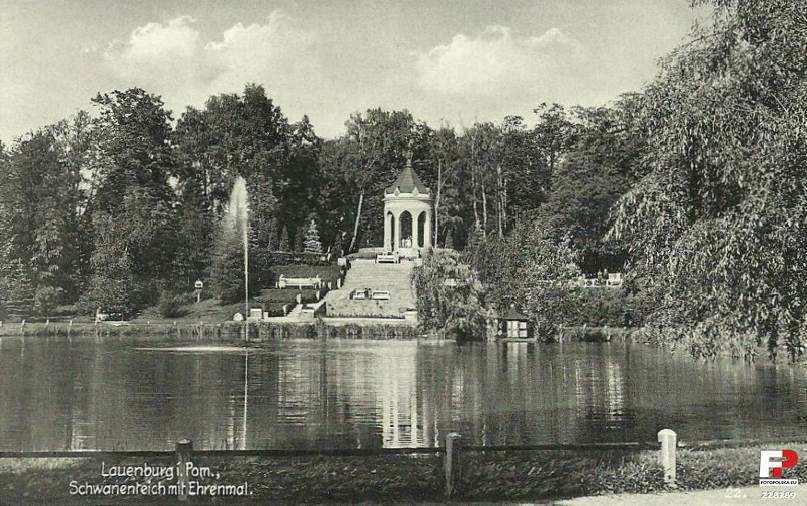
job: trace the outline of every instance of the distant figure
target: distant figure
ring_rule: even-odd
[[[238,312],[233,315],[233,321],[239,322],[243,321],[244,317],[243,316],[240,312]]]
[[[109,315],[104,313],[102,313],[100,306],[97,309],[95,319],[95,323],[99,323],[108,319]]]

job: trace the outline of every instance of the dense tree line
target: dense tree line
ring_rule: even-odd
[[[684,344],[697,356],[711,356],[724,351],[740,356],[753,356],[762,348],[774,356],[781,350],[793,359],[803,355],[807,330],[804,305],[807,295],[803,274],[807,265],[807,186],[807,3],[782,0],[717,1],[713,25],[697,31],[693,40],[664,59],[659,76],[644,90],[642,111],[649,141],[642,154],[638,181],[617,203],[609,238],[628,247],[636,286],[657,306],[648,323],[675,331],[660,331],[654,336],[667,344]]]
[[[536,108],[538,126],[530,129],[521,117],[505,117],[501,123],[479,123],[460,133],[449,127],[433,128],[404,111],[372,109],[348,117],[344,135],[330,140],[319,139],[307,117],[293,124],[258,85],[247,85],[242,93],[212,96],[202,109],[188,108],[175,121],[159,97],[139,88],[100,94],[93,99],[95,114],[84,113],[20,137],[10,148],[2,147],[3,179],[0,183],[3,256],[2,300],[36,300],[38,311],[45,313],[55,305],[78,302],[85,312],[100,307],[127,315],[155,302],[160,291],[188,292],[196,279],[213,279],[219,296],[234,298],[239,291],[237,284],[224,281],[238,263],[235,240],[225,241],[221,225],[235,178],[245,178],[249,195],[249,236],[254,289],[267,282],[268,251],[312,249],[309,232],[314,222],[323,253],[342,254],[383,243],[383,190],[394,181],[409,155],[422,179],[433,189],[436,211],[435,244],[462,249],[473,231],[503,240],[519,220],[527,219],[552,198],[553,178],[562,177],[562,158],[585,125],[579,119],[605,113],[584,109],[568,111],[557,105]],[[559,205],[568,214],[576,213],[565,203]]]
[[[244,177],[249,193],[252,290],[261,286],[273,251],[307,250],[340,255],[383,243],[383,194],[410,157],[421,179],[431,188],[435,204],[434,245],[463,251],[440,268],[461,272],[466,264],[480,284],[479,305],[500,310],[517,303],[545,331],[581,318],[574,310],[582,295],[562,288],[570,277],[603,269],[625,270],[629,278],[623,295],[636,309],[632,324],[646,326],[649,338],[690,349],[697,356],[712,356],[723,351],[751,357],[764,347],[773,355],[783,349],[792,359],[801,355],[807,327],[805,284],[798,281],[807,264],[806,119],[807,5],[785,0],[715,0],[711,25],[696,29],[689,41],[662,59],[658,75],[640,91],[622,96],[607,107],[570,107],[538,103],[530,117],[511,116],[461,129],[425,124],[404,110],[370,109],[348,117],[342,136],[321,140],[307,117],[292,123],[259,85],[247,85],[242,93],[211,96],[203,108],[188,108],[175,120],[158,97],[138,88],[95,96],[95,110],[42,128],[0,149],[0,300],[33,300],[39,311],[78,301],[83,308],[116,307],[127,314],[154,302],[160,291],[185,292],[198,279],[228,279],[218,270],[236,266],[235,245],[223,246],[221,224],[235,178]],[[219,294],[240,292],[237,286],[220,286]]]
[[[557,114],[557,108],[543,109],[544,119],[536,129],[550,129],[540,146],[558,147],[559,156],[543,151],[551,188],[529,221],[501,240],[477,228],[464,256],[485,287],[485,304],[502,310],[515,301],[548,333],[563,324],[579,323],[580,290],[562,287],[575,273],[573,267],[613,267],[624,263],[628,283],[622,292],[624,319],[643,326],[644,338],[672,347],[683,347],[697,357],[711,358],[725,353],[752,359],[763,350],[775,358],[781,352],[793,360],[803,356],[807,342],[806,290],[802,277],[807,265],[807,128],[807,5],[803,2],[713,0],[714,14],[709,26],[696,28],[691,40],[662,59],[658,76],[639,93],[625,95],[610,108],[573,109],[571,125],[568,114]]]

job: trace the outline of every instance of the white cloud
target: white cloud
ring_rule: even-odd
[[[223,32],[221,41],[211,42],[205,46],[205,51],[211,59],[226,69],[217,76],[215,86],[229,88],[243,86],[244,82],[250,81],[271,83],[272,86],[285,87],[299,84],[306,74],[316,70],[318,65],[311,49],[317,39],[310,33],[296,28],[292,19],[275,10],[263,25],[257,24],[244,25],[239,23]]]
[[[462,34],[456,34],[448,44],[438,45],[419,57],[416,65],[419,83],[424,89],[446,93],[492,95],[520,93],[558,84],[558,74],[565,74],[579,64],[583,56],[581,43],[554,27],[541,35],[520,38],[513,36],[509,27],[489,26],[479,36],[473,37]]]
[[[277,10],[269,15],[264,23],[255,23],[245,26],[241,22],[223,31],[218,39],[205,41],[195,25],[195,20],[187,16],[178,17],[165,23],[149,23],[134,30],[127,41],[114,41],[104,53],[105,63],[128,85],[136,85],[164,95],[169,104],[179,107],[189,104],[201,104],[210,94],[241,91],[246,82],[259,82],[273,91],[298,85],[317,63],[311,59],[311,47],[316,39],[309,33],[296,27],[294,21]]]

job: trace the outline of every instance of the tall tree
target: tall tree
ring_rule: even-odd
[[[461,204],[459,194],[460,157],[458,139],[453,129],[444,126],[436,130],[431,137],[430,147],[431,161],[421,175],[433,181],[431,190],[433,195],[434,216],[433,239],[432,243],[436,246],[440,243],[441,231],[444,238],[446,233],[442,231],[442,226],[447,225],[446,230],[450,230],[449,225],[460,223],[462,219],[460,212]]]
[[[108,303],[125,309],[128,314],[156,301],[158,285],[170,279],[177,240],[175,213],[175,194],[169,183],[169,177],[176,172],[176,162],[171,141],[171,115],[164,107],[160,98],[137,88],[100,95],[93,100],[99,107],[99,115],[95,122],[98,144],[91,184],[95,188],[94,211],[98,218],[94,220],[95,250],[93,254],[94,277],[84,298],[85,308]],[[106,283],[127,289],[110,298],[104,287]],[[107,261],[108,251],[126,252],[119,265],[113,260]],[[120,271],[124,266],[130,271]]]
[[[557,238],[569,235],[574,248],[581,253],[581,261],[586,270],[592,271],[621,269],[622,251],[616,251],[609,245],[601,242],[608,224],[610,208],[628,189],[640,179],[642,172],[642,156],[646,141],[644,125],[634,113],[643,98],[637,95],[625,95],[612,107],[577,108],[574,113],[576,121],[576,138],[567,150],[554,173],[552,187],[547,199],[540,209],[540,215]]]
[[[780,349],[794,359],[803,353],[804,305],[807,295],[799,274],[807,263],[803,244],[807,244],[806,135],[803,118],[807,117],[807,31],[805,3],[782,0],[716,1],[713,26],[697,31],[691,41],[664,59],[659,76],[646,88],[644,109],[650,142],[645,156],[646,174],[618,203],[610,237],[626,245],[632,255],[634,273],[656,279],[654,323],[669,326],[685,326],[684,341],[695,355],[710,357],[723,352],[752,358],[762,346],[774,357]]]
[[[428,139],[431,130],[424,124],[416,123],[409,111],[384,111],[380,109],[370,109],[364,114],[353,114],[346,124],[347,133],[342,142],[346,143],[352,155],[354,165],[349,177],[356,189],[356,210],[353,217],[353,226],[348,251],[352,251],[358,245],[360,225],[364,224],[364,244],[377,244],[381,242],[383,231],[383,219],[382,214],[384,189],[391,185],[404,165],[404,161],[411,148],[413,160],[427,159]]]

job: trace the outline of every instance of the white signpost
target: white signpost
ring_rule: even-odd
[[[203,287],[203,283],[201,280],[197,280],[194,285],[196,294],[197,302],[197,304],[200,303],[200,299],[201,291]]]

